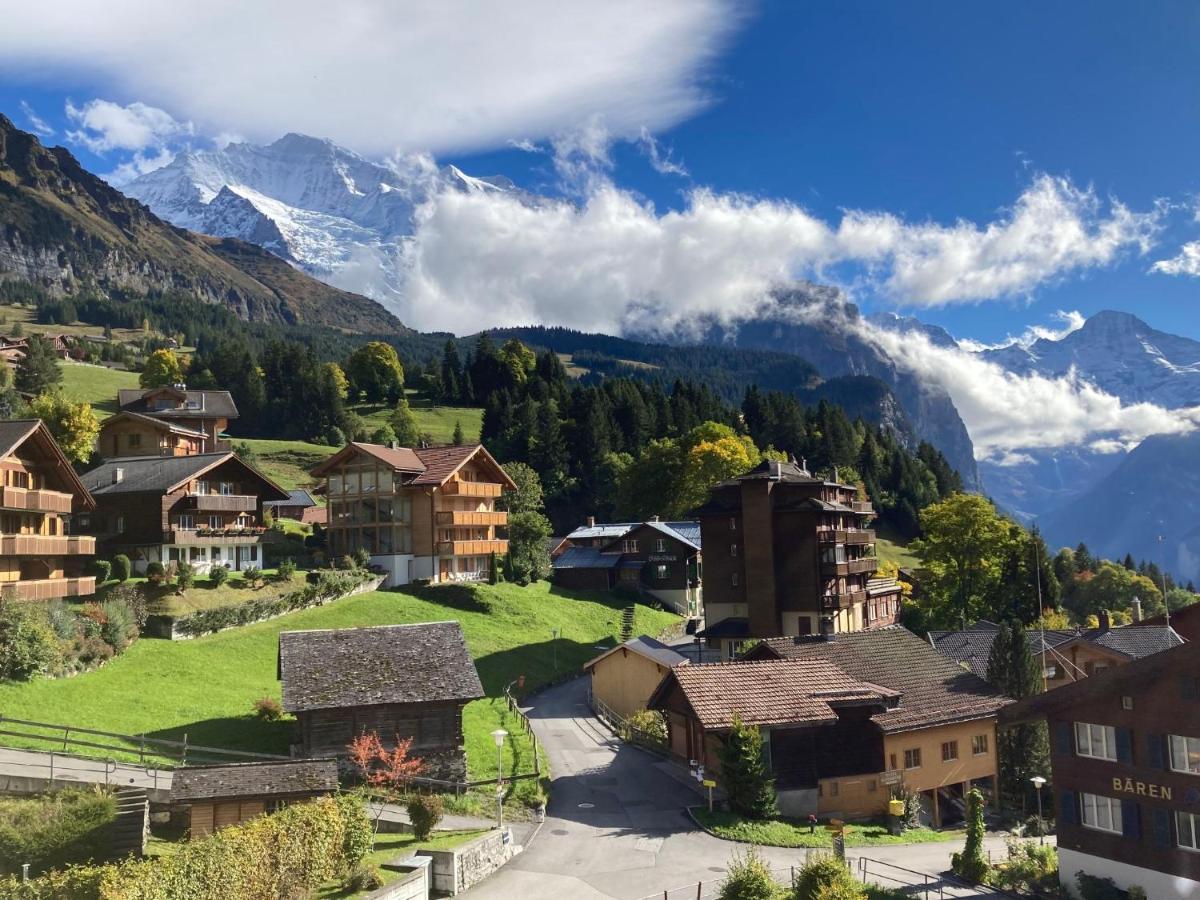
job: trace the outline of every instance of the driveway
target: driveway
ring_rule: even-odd
[[[732,855],[743,850],[742,846],[711,837],[692,823],[685,810],[699,801],[699,796],[680,776],[680,769],[648,753],[620,742],[592,715],[586,701],[587,680],[581,678],[539,694],[529,713],[554,773],[552,797],[544,825],[521,855],[465,894],[475,900],[590,900],[595,897],[634,900],[670,891],[670,900],[697,897],[697,882],[704,882],[703,896],[713,895]],[[850,856],[867,856],[922,871],[938,872],[948,868],[950,853],[959,848],[960,842],[850,850]],[[760,852],[772,866],[784,870],[804,863],[804,851],[765,847]],[[1003,841],[989,838],[988,846],[1003,854]],[[970,892],[946,892],[946,896],[989,896]]]

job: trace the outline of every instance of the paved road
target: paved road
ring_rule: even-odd
[[[633,900],[670,891],[670,900],[696,897],[696,882],[705,882],[704,897],[714,893],[732,855],[744,848],[712,837],[694,826],[684,809],[699,802],[697,793],[679,778],[674,766],[619,741],[591,715],[586,703],[586,680],[578,679],[541,694],[529,714],[549,759],[555,781],[546,822],[526,850],[494,875],[466,893],[473,900],[594,900],[598,898]],[[850,853],[934,874],[948,868],[950,854],[961,846],[959,842],[870,848]],[[804,861],[803,851],[764,848],[761,852],[773,867],[785,870]],[[969,891],[946,891],[945,897],[990,896]],[[988,838],[987,847],[1003,854],[1003,841]]]
[[[171,784],[171,770],[157,770],[131,764],[89,759],[57,753],[29,750],[22,750],[0,747],[0,791],[21,792],[22,779],[52,780],[56,787],[82,783],[92,784],[131,785],[154,791],[169,792]]]

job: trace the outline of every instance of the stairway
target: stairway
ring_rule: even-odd
[[[120,859],[130,856],[144,857],[149,830],[149,804],[146,789],[134,787],[120,787],[116,791],[117,812],[112,828],[112,855],[114,859]]]
[[[631,639],[634,635],[635,606],[625,607],[622,614],[620,637],[621,642],[623,643]]]

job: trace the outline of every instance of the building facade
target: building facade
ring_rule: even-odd
[[[488,580],[494,555],[506,554],[509,542],[500,535],[507,524],[507,513],[496,509],[496,502],[503,492],[517,487],[482,445],[408,449],[353,442],[313,470],[327,499],[327,539],[329,553],[334,557],[351,554],[364,547],[371,555],[371,564],[387,571],[387,587],[418,581],[444,582]]]
[[[686,658],[668,646],[650,637],[643,635],[620,644],[594,658],[582,667],[590,677],[589,694],[593,709],[609,721],[627,718],[640,710],[646,709],[650,698],[669,670],[689,662]]]
[[[173,456],[197,455],[204,452],[210,436],[205,432],[172,421],[132,412],[122,412],[108,418],[102,423],[97,445],[100,456],[106,459],[122,457],[138,457],[150,455]]]
[[[84,572],[95,553],[96,538],[75,534],[78,523],[92,511],[96,503],[41,420],[0,421],[0,599],[39,600],[92,595],[95,590],[95,577]]]
[[[748,474],[716,485],[698,513],[705,556],[705,637],[711,646],[719,646],[726,657],[733,657],[748,640],[785,636],[850,632],[893,625],[899,620],[901,588],[896,582],[886,587],[877,581],[870,594],[867,587],[876,572],[875,533],[867,527],[874,514],[870,503],[858,499],[856,488],[813,476],[799,463],[767,460]]]
[[[1079,897],[1075,874],[1081,871],[1096,877],[1111,878],[1123,890],[1139,885],[1153,900],[1178,900],[1200,896],[1200,644],[1189,642],[1023,701],[1002,711],[1001,726],[1044,718],[1048,722],[1052,748],[1052,781],[1056,806],[1059,867],[1064,887]]]
[[[287,499],[287,493],[229,451],[188,456],[124,457],[106,461],[83,476],[83,481],[96,499],[96,510],[79,527],[97,537],[102,554],[126,553],[137,572],[144,573],[149,562],[160,562],[169,570],[187,561],[201,574],[218,565],[238,571],[264,565],[263,545],[275,537],[263,524],[263,502]]]
[[[205,434],[204,452],[228,451],[230,447],[224,433],[230,421],[239,418],[239,413],[229,391],[211,390],[188,390],[184,384],[145,389],[121,389],[118,393],[119,412],[130,412],[169,422],[193,432]],[[147,455],[152,451],[148,448],[138,455]],[[101,452],[108,450],[102,443]]]

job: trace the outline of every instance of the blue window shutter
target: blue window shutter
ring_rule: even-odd
[[[1121,800],[1122,832],[1125,837],[1136,839],[1140,838],[1140,808],[1136,801],[1130,800]]]
[[[1078,813],[1076,803],[1076,796],[1074,792],[1068,791],[1061,791],[1059,797],[1058,819],[1067,824],[1074,825],[1078,824]]]
[[[1171,835],[1170,812],[1166,809],[1157,808],[1153,811],[1154,833],[1154,842],[1156,847],[1161,848],[1169,848],[1171,845]]]
[[[1149,765],[1154,768],[1159,769],[1165,769],[1164,748],[1164,743],[1165,739],[1163,735],[1153,734],[1149,734],[1147,738],[1149,753]]]
[[[1055,724],[1055,732],[1056,752],[1060,755],[1071,755],[1074,751],[1072,735],[1072,726],[1070,722],[1060,721]]]
[[[1127,764],[1132,764],[1132,734],[1129,728],[1117,727],[1115,731],[1117,750],[1117,758],[1119,762]]]

